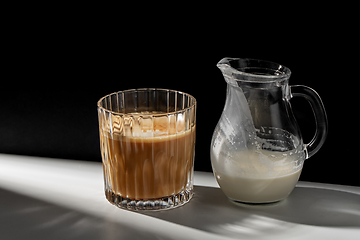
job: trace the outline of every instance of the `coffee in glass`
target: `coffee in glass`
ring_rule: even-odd
[[[193,165],[195,148],[196,104],[196,99],[185,93],[171,90],[159,89],[134,89],[110,94],[99,100],[98,105],[101,150],[102,154],[106,196],[109,201],[119,207],[134,210],[154,210],[171,208],[182,205],[191,199],[193,192]]]

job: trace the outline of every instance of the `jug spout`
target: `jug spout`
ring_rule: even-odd
[[[220,69],[227,83],[233,86],[238,86],[238,85],[234,76],[237,71],[236,69],[231,66],[230,62],[232,61],[236,61],[238,59],[236,58],[230,58],[226,57],[228,58],[224,58],[219,61],[216,66]]]
[[[217,67],[222,70],[223,69],[227,67],[230,67],[230,61],[234,60],[238,60],[240,58],[234,58],[226,57],[222,59],[217,63]]]
[[[217,63],[217,67],[221,70],[225,69],[227,67],[231,67],[230,65],[230,61],[234,60],[238,60],[240,58],[234,58],[226,57],[222,59]]]

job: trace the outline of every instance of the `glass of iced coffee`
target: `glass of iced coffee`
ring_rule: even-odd
[[[118,207],[133,210],[153,210],[168,209],[180,206],[186,203],[193,197],[193,170],[195,147],[196,108],[196,99],[188,94],[178,91],[163,89],[146,88],[122,91],[110,94],[100,99],[97,103],[98,107],[99,127],[105,186],[105,193],[107,200]]]

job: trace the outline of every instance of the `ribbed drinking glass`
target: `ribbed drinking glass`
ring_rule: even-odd
[[[98,100],[98,109],[100,140],[105,184],[105,193],[107,200],[118,207],[133,210],[156,210],[173,208],[187,203],[193,195],[193,171],[195,148],[196,106],[196,99],[188,94],[173,90],[148,88],[122,91],[110,94]]]

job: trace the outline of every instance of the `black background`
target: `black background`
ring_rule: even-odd
[[[238,13],[233,19],[207,14],[198,15],[193,12],[142,15],[136,12],[136,18],[121,17],[120,13],[77,12],[65,11],[57,12],[50,10],[37,14],[30,14],[23,17],[16,15],[11,17],[4,36],[6,43],[3,48],[6,53],[0,99],[0,153],[18,154],[91,161],[101,161],[99,142],[96,103],[104,95],[124,89],[151,87],[173,89],[189,93],[197,99],[197,133],[195,171],[211,171],[210,156],[210,143],[213,131],[220,117],[226,98],[226,84],[215,64],[224,57],[256,58],[281,63],[292,70],[290,85],[306,85],[316,90],[323,100],[329,118],[329,133],[325,144],[319,152],[306,161],[300,180],[360,186],[357,168],[359,161],[358,150],[358,91],[357,60],[353,58],[359,54],[353,23],[351,19],[338,19],[318,9],[299,16],[285,15],[263,19],[245,17]],[[310,105],[304,99],[292,99],[291,103],[302,132],[305,144],[310,141],[315,132],[315,123]]]

